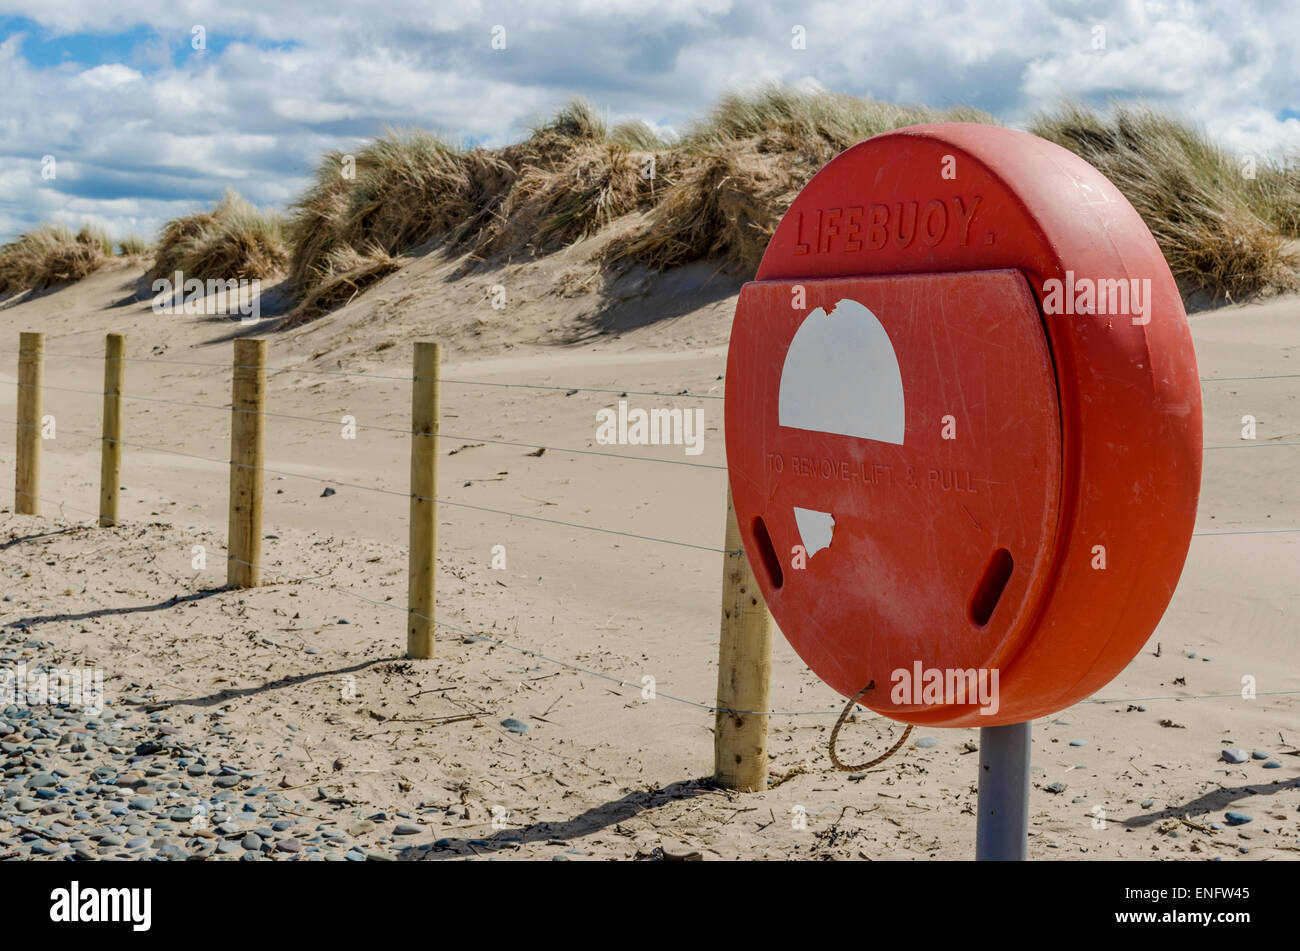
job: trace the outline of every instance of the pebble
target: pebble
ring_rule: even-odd
[[[914,744],[915,747],[924,749],[937,747],[939,743],[938,738],[931,736],[925,736],[917,739]]]
[[[1228,824],[1233,826],[1242,825],[1253,821],[1253,817],[1243,813],[1233,811],[1225,812],[1225,818]]]
[[[1259,750],[1254,750],[1251,754],[1251,758],[1257,760],[1267,760],[1271,758],[1272,754],[1268,752]]]
[[[1282,767],[1281,763],[1275,760],[1271,760],[1264,763],[1262,768],[1269,769],[1277,769]]]
[[[295,838],[287,838],[277,842],[274,848],[278,851],[288,853],[299,853],[303,849],[301,842]]]
[[[1068,744],[1072,747],[1082,747],[1087,745],[1086,741],[1080,740],[1073,740]]]
[[[529,725],[515,718],[507,718],[501,721],[501,726],[505,727],[508,731],[519,734],[526,733],[529,729]]]
[[[259,851],[263,846],[263,841],[261,837],[255,833],[250,833],[241,840],[240,844],[243,849],[249,851]]]
[[[396,835],[417,835],[424,831],[421,826],[411,823],[398,823],[393,830]]]
[[[1248,757],[1245,751],[1237,747],[1229,747],[1221,750],[1221,759],[1226,762],[1236,764],[1246,763]]]

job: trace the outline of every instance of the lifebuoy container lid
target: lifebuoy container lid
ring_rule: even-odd
[[[728,359],[725,426],[730,480],[744,546],[778,625],[811,668],[847,697],[873,678],[879,687],[862,701],[887,716],[930,725],[997,725],[1051,713],[1093,692],[1123,668],[1154,629],[1175,587],[1191,536],[1199,487],[1201,450],[1199,381],[1187,323],[1172,275],[1140,216],[1104,176],[1070,152],[1022,132],[973,124],[938,124],[901,129],[863,142],[834,159],[805,186],[772,236],[755,281],[741,291]],[[919,669],[998,671],[999,708],[888,694],[895,673]],[[801,545],[805,563],[796,568],[792,551]]]

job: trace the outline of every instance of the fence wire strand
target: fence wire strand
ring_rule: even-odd
[[[519,647],[492,635],[451,624],[431,618],[391,601],[381,601],[335,585],[323,583],[313,578],[286,577],[270,566],[253,564],[226,553],[227,559],[276,577],[272,584],[263,586],[307,584],[372,605],[398,611],[409,616],[418,618],[465,637],[481,638],[510,651],[620,686],[639,690],[642,686],[639,681],[593,669],[571,661],[553,657],[534,649]],[[655,687],[654,697],[712,713],[777,717],[837,717],[840,710],[799,711],[781,710],[742,710],[722,707],[663,692]],[[1089,698],[1077,702],[1081,704],[1097,704],[1216,699],[1239,697],[1240,692],[1181,696],[1174,695],[1130,698]],[[62,502],[41,497],[39,501],[76,511],[97,518],[97,514]],[[1300,694],[1300,689],[1275,691],[1258,691],[1255,696],[1279,696]]]
[[[709,546],[555,519],[440,498],[420,496],[411,493],[343,481],[322,476],[310,475],[262,466],[249,466],[245,464],[126,440],[117,440],[121,445],[188,458],[216,465],[244,468],[282,476],[413,500],[431,502],[441,505],[463,508],[527,520],[698,550],[734,555],[741,550],[730,550]],[[105,440],[102,435],[62,429],[63,434],[99,441]],[[20,426],[26,425],[10,419],[0,419],[0,423],[6,423]]]
[[[410,493],[266,467],[246,467],[277,475],[474,510],[571,528],[726,554],[740,554],[740,550],[728,550],[443,499],[414,496]],[[515,645],[480,631],[473,631],[419,614],[390,601],[381,601],[310,578],[285,578],[279,584],[308,584],[380,607],[401,611],[463,636],[482,638],[497,646],[623,687],[638,688],[640,683]],[[683,460],[667,460],[594,450],[550,446],[450,433],[427,434],[396,427],[357,423],[358,428],[409,435],[461,440],[636,461],[654,462],[725,471],[727,467]],[[440,384],[554,391],[572,395],[580,392],[673,399],[678,398],[724,400],[723,395],[692,393],[686,390],[675,393],[597,387],[495,382],[439,377]],[[264,370],[269,374],[291,373],[412,383],[415,377],[370,372],[287,367],[246,367],[224,363],[123,357],[125,363],[202,367],[226,370],[247,368]],[[655,690],[655,697],[709,712],[774,717],[836,717],[838,711],[733,710]],[[1089,698],[1079,703],[1115,703],[1193,700],[1238,697],[1237,693],[1131,698]],[[222,466],[237,466],[234,462],[162,447],[121,440],[122,445],[184,457]],[[232,406],[122,394],[121,399],[226,411]],[[1193,537],[1295,533],[1299,528],[1251,529],[1193,533]],[[1300,374],[1200,378],[1201,384],[1298,378]],[[1300,442],[1262,442],[1250,444],[1207,446],[1204,451],[1245,448],[1299,446]],[[342,424],[333,420],[263,411],[258,415],[333,426]],[[41,502],[98,519],[98,513],[79,508],[63,501],[37,497]],[[42,383],[44,389],[103,397],[103,392]],[[45,357],[103,361],[103,354],[85,355],[45,351]],[[273,574],[275,569],[243,561],[228,554],[229,560]],[[104,436],[64,429],[62,433],[102,441]],[[1259,696],[1294,695],[1300,690],[1259,692]],[[0,349],[1,353],[20,354],[26,351]],[[22,426],[16,420],[0,421]]]

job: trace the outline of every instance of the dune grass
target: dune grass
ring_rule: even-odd
[[[313,184],[291,207],[290,238],[294,250],[288,274],[293,291],[302,299],[341,274],[340,266],[373,257],[376,252],[389,256],[401,254],[434,239],[469,232],[514,178],[513,170],[500,156],[482,149],[463,149],[448,140],[422,130],[390,130],[361,149],[354,157],[332,152],[318,166]]]
[[[348,245],[331,252],[324,271],[325,277],[309,288],[281,325],[285,329],[309,322],[336,308],[347,304],[367,287],[400,268],[400,262],[381,248],[375,247],[361,253]]]
[[[705,118],[692,125],[683,142],[687,148],[702,149],[753,140],[761,151],[796,153],[817,162],[819,167],[840,152],[865,139],[889,130],[925,122],[960,121],[995,123],[994,117],[966,106],[943,110],[864,99],[827,91],[802,90],[778,85],[767,85],[750,92],[735,92],[724,95]]]
[[[529,250],[540,252],[556,250],[602,229],[651,198],[652,181],[646,174],[645,153],[636,153],[626,147],[601,141],[582,141],[575,144],[561,163],[523,166],[474,242],[475,253],[486,256]]]
[[[741,274],[755,270],[769,239],[794,196],[825,163],[847,148],[871,136],[900,127],[933,121],[994,121],[991,116],[966,107],[942,110],[865,100],[842,94],[769,85],[752,92],[726,94],[709,114],[690,128],[679,146],[687,158],[680,173],[636,230],[611,242],[605,257],[609,264],[632,261],[660,271],[699,260],[711,260]]]
[[[1139,212],[1159,244],[1175,277],[1189,289],[1205,291],[1215,297],[1235,297],[1299,289],[1300,256],[1288,245],[1300,232],[1300,179],[1296,169],[1258,158],[1250,178],[1242,158],[1231,154],[1193,124],[1145,106],[1114,105],[1105,113],[1069,102],[1052,113],[1035,117],[1029,131],[1074,151],[1105,174]]]
[[[499,149],[466,148],[424,129],[388,130],[350,155],[329,152],[284,221],[229,192],[214,208],[168,222],[152,252],[155,277],[179,271],[199,279],[266,278],[285,269],[298,304],[291,324],[309,320],[348,300],[400,266],[400,256],[438,245],[476,261],[505,261],[558,251],[627,219],[617,234],[594,249],[600,265],[615,272],[633,264],[659,271],[705,260],[738,275],[752,274],[776,225],[798,191],[828,160],[859,141],[892,129],[930,121],[995,121],[969,106],[939,109],[866,100],[831,92],[768,86],[727,95],[679,136],[664,137],[639,119],[613,124],[590,103],[578,98],[533,124],[526,139]],[[1143,106],[1116,105],[1104,112],[1069,103],[1034,118],[1029,130],[1078,154],[1108,175],[1143,217],[1184,289],[1234,298],[1300,288],[1300,163],[1258,159],[1251,177],[1242,162],[1191,123]],[[0,290],[45,285],[89,274],[113,250],[101,233],[44,226],[0,248]],[[144,242],[135,235],[121,241],[122,254],[146,254]]]
[[[151,249],[146,239],[136,233],[132,232],[117,242],[116,248],[119,255],[124,256],[143,256],[150,253]]]
[[[880,131],[927,120],[991,119],[970,109],[941,111],[858,100],[848,96],[770,86],[751,94],[730,94],[679,140],[668,140],[637,119],[612,126],[592,104],[578,98],[533,124],[528,139],[499,150],[463,149],[443,138],[419,130],[387,132],[360,150],[350,168],[339,153],[325,157],[309,190],[293,205],[291,283],[301,300],[340,275],[340,262],[364,260],[376,249],[394,257],[434,240],[484,259],[551,253],[597,232],[630,212],[648,212],[647,218],[612,246],[603,259],[610,266],[631,260],[661,269],[712,257],[739,268],[753,267],[788,201],[819,167],[844,148]]]
[[[357,276],[375,275],[374,251],[392,257],[434,240],[486,260],[550,253],[593,234],[632,212],[644,213],[600,251],[602,264],[613,269],[635,263],[658,271],[706,260],[739,274],[751,273],[789,202],[820,167],[852,144],[891,129],[932,121],[995,121],[969,106],[939,109],[866,100],[836,93],[771,85],[726,95],[677,139],[667,140],[642,121],[612,125],[592,104],[578,98],[533,125],[528,139],[496,151],[466,150],[426,132],[388,133],[360,150],[352,181],[340,174],[342,156],[327,156],[307,194],[293,207],[294,288],[302,298],[341,275],[340,262],[365,262]],[[1239,162],[1195,127],[1149,109],[1117,107],[1107,114],[1068,104],[1035,119],[1032,131],[1078,153],[1110,177],[1144,217],[1184,287],[1233,297],[1294,287],[1299,264],[1287,244],[1300,234],[1300,170],[1263,161],[1254,180],[1242,176]]]
[[[606,141],[608,136],[608,123],[593,104],[581,97],[575,97],[563,106],[551,117],[534,123],[531,138],[542,138],[550,136],[573,140]]]
[[[151,274],[152,278],[169,278],[179,270],[186,279],[247,280],[272,278],[282,273],[289,261],[284,222],[279,214],[260,210],[232,190],[228,190],[213,209],[172,220],[164,226],[155,250]]]
[[[663,141],[645,123],[623,123],[611,129],[595,107],[577,98],[551,116],[535,123],[527,140],[497,150],[467,149],[424,130],[390,130],[366,145],[351,158],[332,152],[317,168],[313,183],[291,208],[290,238],[294,251],[289,271],[292,290],[303,303],[331,301],[337,291],[382,277],[389,267],[378,264],[436,241],[481,257],[553,251],[596,231],[650,200],[655,182],[643,173],[650,149],[664,147]],[[317,313],[315,305],[302,312]]]
[[[102,230],[85,224],[77,233],[63,225],[47,223],[0,247],[0,294],[8,295],[27,290],[41,290],[63,283],[80,280],[97,270],[112,253],[113,244]]]
[[[620,123],[611,128],[606,138],[610,144],[622,146],[632,151],[649,152],[660,152],[674,147],[675,141],[658,134],[645,121],[633,119]]]

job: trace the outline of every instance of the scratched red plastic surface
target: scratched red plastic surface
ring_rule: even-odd
[[[755,282],[742,293],[733,330],[727,377],[727,448],[732,490],[747,553],[779,626],[812,669],[846,696],[873,678],[878,686],[862,702],[896,719],[938,726],[988,726],[1045,716],[1091,694],[1125,666],[1154,630],[1175,588],[1189,545],[1199,489],[1202,441],[1198,372],[1182,302],[1161,253],[1138,215],[1105,177],[1071,153],[1022,132],[972,124],[937,124],[890,132],[853,147],[831,162],[802,191],[773,235]],[[897,353],[905,406],[902,443],[780,425],[780,374],[801,315],[833,310],[840,300],[855,300],[877,319]],[[981,716],[978,706],[893,704],[889,692],[891,672],[918,663],[928,668],[998,668],[999,712]],[[1051,280],[1072,288],[1081,281],[1143,290],[1140,312],[1049,313]],[[973,623],[970,603],[996,549],[1010,552],[1011,572],[985,625]],[[795,507],[835,520],[829,543],[795,569],[790,548],[798,542]],[[761,519],[782,570],[778,589],[755,529]],[[941,439],[944,415],[954,416],[956,439]],[[793,308],[793,283],[806,287],[806,307]]]

